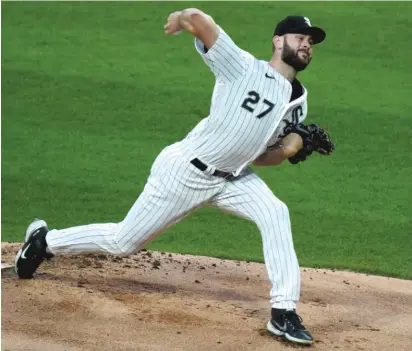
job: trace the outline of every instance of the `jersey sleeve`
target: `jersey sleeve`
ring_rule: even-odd
[[[199,38],[195,38],[195,47],[207,65],[212,71],[217,79],[226,82],[233,82],[245,74],[247,67],[248,59],[251,55],[239,48],[219,25],[219,34],[217,40],[211,48],[206,48],[203,42]]]

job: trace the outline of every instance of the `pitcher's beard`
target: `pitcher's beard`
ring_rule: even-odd
[[[309,58],[309,55],[307,60],[301,59],[298,55],[299,52],[297,50],[296,52],[288,45],[286,41],[284,43],[282,55],[281,59],[287,64],[292,67],[298,72],[302,71],[308,66],[311,61],[311,58]]]

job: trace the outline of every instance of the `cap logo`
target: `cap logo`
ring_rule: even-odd
[[[304,21],[311,27],[312,26],[310,20],[306,17],[304,17]]]

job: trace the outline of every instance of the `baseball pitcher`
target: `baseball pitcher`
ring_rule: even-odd
[[[288,207],[277,198],[260,177],[249,166],[265,166],[279,165],[286,160],[292,164],[302,162],[315,152],[327,156],[335,149],[327,131],[315,124],[307,125],[303,123],[307,115],[307,90],[295,77],[311,63],[313,46],[323,41],[326,35],[322,29],[312,26],[308,18],[300,16],[289,16],[276,25],[272,40],[273,54],[270,61],[260,60],[237,46],[227,33],[208,15],[197,9],[187,9],[170,14],[164,27],[166,36],[186,31],[195,37],[194,47],[214,75],[215,81],[209,114],[182,140],[164,148],[154,161],[144,189],[122,221],[118,223],[92,224],[63,229],[49,230],[45,220],[36,219],[27,229],[24,244],[16,256],[15,263],[17,275],[23,279],[30,279],[42,262],[56,255],[98,252],[120,255],[130,255],[141,249],[158,235],[199,207],[209,205],[252,221],[256,224],[261,234],[265,264],[272,287],[270,293],[271,317],[267,324],[268,331],[297,343],[310,344],[314,341],[295,310],[300,294],[300,270],[293,244]]]

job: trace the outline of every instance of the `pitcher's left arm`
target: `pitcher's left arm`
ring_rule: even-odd
[[[303,141],[300,135],[295,133],[290,133],[282,139],[280,143],[276,145],[276,147],[272,149],[269,149],[258,157],[253,163],[254,165],[259,166],[272,166],[281,164],[285,160],[296,155],[303,146]]]
[[[296,127],[277,144],[275,148],[269,149],[255,160],[254,164],[258,166],[266,166],[279,165],[287,158],[291,164],[296,164],[303,161],[314,152],[324,155],[329,155],[335,150],[335,145],[330,136],[327,130],[316,124],[304,125],[303,123],[299,123]]]

